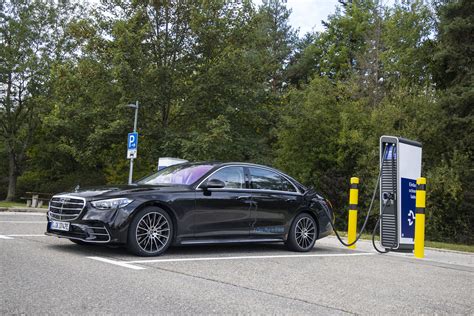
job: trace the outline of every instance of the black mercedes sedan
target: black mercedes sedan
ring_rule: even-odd
[[[170,245],[259,242],[284,242],[290,250],[304,252],[312,249],[316,240],[329,235],[332,231],[330,223],[334,218],[330,203],[314,191],[305,187],[289,176],[275,169],[257,164],[204,162],[200,163],[184,163],[165,168],[131,185],[82,189],[53,196],[49,204],[48,221],[46,235],[69,239],[78,244],[88,244],[97,243],[126,245],[131,252],[140,256],[157,256],[165,252]]]

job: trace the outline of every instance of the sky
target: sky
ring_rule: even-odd
[[[299,36],[302,37],[305,33],[315,31],[325,31],[321,21],[327,21],[328,15],[335,13],[337,7],[341,6],[337,0],[287,0],[286,6],[292,10],[289,20],[291,26],[295,29],[299,29]],[[379,0],[379,3],[383,5],[392,5],[398,0]],[[260,5],[263,0],[252,0],[256,5]]]
[[[305,33],[315,31],[323,31],[324,28],[321,22],[323,20],[327,20],[327,16],[334,13],[339,4],[337,0],[287,0],[287,7],[292,10],[289,20],[291,26],[296,29],[299,29],[299,36],[303,36]],[[256,5],[260,5],[263,0],[252,0]]]
[[[289,20],[291,26],[295,29],[299,29],[299,36],[302,37],[305,33],[315,31],[323,31],[324,28],[321,22],[323,20],[327,20],[327,16],[335,12],[336,8],[339,4],[337,0],[287,0],[286,6],[292,10]],[[255,5],[262,5],[262,0],[252,0]],[[99,3],[101,0],[85,0],[91,3]]]
[[[323,31],[324,28],[321,22],[323,20],[327,20],[327,16],[334,13],[339,4],[337,0],[287,0],[287,7],[292,10],[289,20],[291,26],[296,29],[300,28],[299,35],[302,36],[307,32],[316,31]]]

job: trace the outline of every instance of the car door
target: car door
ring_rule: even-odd
[[[282,235],[287,233],[289,222],[297,210],[301,196],[294,185],[282,175],[269,169],[254,167],[249,167],[248,170],[250,181],[249,185],[252,191],[252,195],[253,207],[251,211],[251,216],[253,220],[250,231],[251,236],[271,236]]]
[[[251,220],[250,216],[251,200],[251,196],[247,187],[244,170],[243,166],[224,166],[210,175],[203,183],[210,180],[217,179],[225,183],[225,188],[216,188],[202,189],[202,185],[198,185],[196,193],[196,206],[194,222],[194,235],[199,238],[204,237],[221,238],[248,237]]]

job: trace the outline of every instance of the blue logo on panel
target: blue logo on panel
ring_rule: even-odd
[[[401,237],[406,238],[414,238],[414,228],[416,205],[416,180],[404,178],[401,178]]]
[[[138,141],[138,133],[134,132],[135,133],[129,133],[128,136],[127,146],[128,150],[135,150],[137,149]]]

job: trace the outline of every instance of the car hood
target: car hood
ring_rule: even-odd
[[[125,196],[147,192],[151,191],[158,192],[168,192],[189,191],[189,188],[186,186],[166,186],[144,185],[118,185],[116,186],[110,186],[90,187],[84,188],[70,192],[63,192],[56,195],[67,195],[81,197],[89,199],[104,198],[112,198],[121,196]]]

